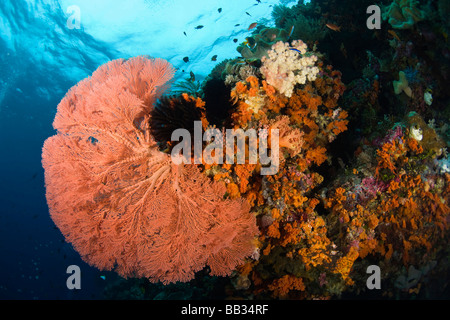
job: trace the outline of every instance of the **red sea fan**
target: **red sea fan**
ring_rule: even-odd
[[[167,87],[175,71],[166,60],[137,57],[129,60],[114,60],[102,66],[89,78],[82,81],[70,90],[58,106],[54,126],[58,133],[45,141],[43,149],[43,166],[45,170],[46,195],[52,219],[86,262],[103,270],[115,270],[124,277],[147,277],[153,282],[161,281],[165,283],[191,280],[196,272],[209,264],[212,275],[227,275],[253,251],[252,240],[258,234],[255,218],[249,211],[249,205],[242,199],[231,200],[223,198],[225,191],[224,186],[205,177],[195,165],[176,165],[171,161],[170,156],[160,151],[150,134],[149,113],[155,101]]]

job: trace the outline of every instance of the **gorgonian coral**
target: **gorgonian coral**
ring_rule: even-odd
[[[213,275],[227,275],[254,250],[252,240],[258,231],[253,214],[249,212],[249,204],[242,199],[224,199],[225,187],[218,182],[213,182],[203,175],[195,165],[175,165],[168,155],[160,151],[150,133],[149,118],[153,104],[166,88],[175,71],[166,60],[139,57],[128,60],[119,59],[102,66],[89,78],[82,81],[70,90],[58,106],[53,128],[59,132],[45,141],[42,156],[47,190],[46,194],[51,216],[66,238],[88,263],[104,270],[114,269],[124,277],[148,277],[152,282],[161,281],[165,283],[191,280],[195,273],[208,264]]]

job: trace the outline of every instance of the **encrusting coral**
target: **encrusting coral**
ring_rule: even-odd
[[[281,298],[304,297],[308,295],[308,287],[315,287],[314,275],[328,273],[328,277],[336,277],[339,272],[350,272],[347,267],[352,265],[341,260],[340,267],[334,270],[333,265],[338,259],[334,244],[328,239],[326,221],[316,213],[315,207],[320,203],[318,199],[309,195],[323,181],[323,177],[315,171],[315,167],[324,163],[327,158],[327,145],[341,133],[347,129],[347,113],[336,103],[346,88],[340,79],[341,74],[330,66],[324,67],[322,61],[317,61],[316,76],[303,84],[295,81],[290,84],[291,92],[289,97],[276,86],[270,84],[267,77],[259,78],[252,76],[237,82],[231,92],[231,98],[237,107],[232,117],[235,128],[274,129],[279,129],[280,165],[278,173],[263,177],[259,175],[260,165],[240,164],[205,165],[205,173],[227,184],[228,195],[233,198],[241,196],[246,198],[256,212],[261,232],[258,243],[260,249],[257,256],[238,269],[234,283],[242,290],[250,290],[259,296],[265,296],[266,292],[271,292],[273,297]],[[290,49],[290,44],[278,43],[273,46],[282,46],[283,50],[273,51],[272,55],[273,61],[282,61],[286,56],[300,60],[302,54]],[[306,47],[300,40],[293,43],[302,45],[297,49],[305,53]],[[245,278],[245,289],[240,285]],[[263,67],[260,72],[264,75]]]
[[[166,284],[196,278],[192,285],[199,289],[198,281],[222,281],[226,298],[277,299],[329,299],[366,293],[367,266],[380,266],[382,286],[379,296],[409,298],[430,293],[423,290],[428,279],[448,275],[450,200],[450,172],[447,152],[448,128],[448,95],[446,91],[448,49],[443,45],[448,35],[412,0],[393,0],[383,16],[395,30],[371,30],[364,35],[357,26],[365,23],[365,17],[345,9],[354,4],[350,1],[330,0],[274,8],[275,28],[267,28],[259,21],[253,35],[238,47],[241,56],[220,62],[194,94],[179,91],[177,97],[161,98],[174,72],[165,61],[140,58],[110,62],[71,90],[59,105],[54,125],[59,133],[45,142],[43,155],[50,212],[56,224],[87,262],[102,269],[114,269],[126,277],[143,277]],[[234,147],[234,162],[224,163],[215,149],[198,167],[170,162],[168,134],[177,127],[189,128],[193,118],[202,120],[202,129],[213,129],[222,134],[204,137],[203,146],[209,148],[228,129],[235,129],[238,140],[248,130],[257,133],[256,146],[268,145],[267,153],[278,157],[278,171],[262,176],[263,161],[250,162],[250,137]],[[278,145],[273,143],[271,129],[278,129]],[[353,45],[352,35],[358,35],[363,42]],[[227,275],[230,279],[216,279],[205,275]],[[303,38],[297,36],[309,30],[316,31]],[[158,98],[161,109],[153,109]],[[352,71],[364,65],[362,72]]]
[[[224,199],[225,187],[221,182],[211,181],[194,165],[174,164],[168,154],[161,152],[150,133],[149,120],[151,110],[155,101],[168,86],[174,70],[166,60],[137,57],[127,60],[114,60],[102,66],[89,78],[82,81],[70,90],[58,106],[53,128],[59,132],[46,140],[42,153],[48,203],[53,221],[86,262],[102,270],[114,270],[124,277],[145,277],[154,282],[160,281],[164,283],[191,280],[196,272],[209,265],[212,275],[228,275],[254,251],[253,239],[258,233],[254,215],[250,211],[250,205],[243,199]]]
[[[363,160],[364,167],[353,169],[353,175],[349,176],[330,192],[325,202],[327,208],[331,208],[332,213],[328,219],[333,240],[341,247],[347,248],[347,255],[351,254],[363,259],[369,256],[381,256],[384,260],[382,264],[385,273],[398,274],[402,271],[398,266],[423,266],[437,258],[442,240],[447,237],[448,221],[450,213],[449,194],[442,185],[449,185],[450,175],[437,173],[432,167],[432,160],[438,149],[430,149],[425,153],[422,141],[408,136],[409,126],[403,130],[401,124],[390,130],[381,142],[361,153],[359,158],[363,158],[364,153],[372,152],[376,154],[374,162],[369,165]],[[392,283],[386,287],[394,289],[394,283]],[[405,124],[412,121],[407,118]]]

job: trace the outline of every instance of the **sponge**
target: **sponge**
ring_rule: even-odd
[[[403,71],[400,71],[399,74],[399,80],[397,81],[393,81],[393,85],[395,94],[397,94],[397,95],[403,92],[407,95],[407,96],[412,97],[412,90],[409,86],[409,84],[405,74]]]
[[[426,18],[426,12],[417,8],[418,2],[417,0],[393,0],[393,2],[386,8],[382,15],[384,20],[388,20],[392,27],[396,29],[408,29],[412,28],[415,23],[422,20]]]

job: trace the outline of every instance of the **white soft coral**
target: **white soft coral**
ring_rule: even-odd
[[[317,56],[307,53],[307,46],[302,40],[294,40],[291,46],[287,43],[280,41],[276,43],[272,46],[272,50],[268,51],[268,57],[263,57],[261,71],[266,79],[267,83],[273,86],[281,93],[288,97],[292,96],[293,91],[295,84],[304,84],[308,81],[314,81],[319,70],[320,69],[314,65],[317,60]]]

